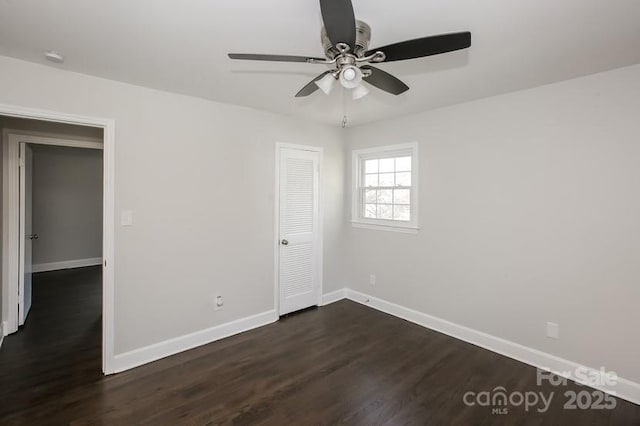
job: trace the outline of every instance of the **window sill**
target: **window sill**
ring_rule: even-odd
[[[391,224],[380,224],[370,223],[358,221],[352,221],[351,223],[354,228],[358,228],[374,230],[387,231],[412,234],[418,234],[419,228],[411,225]]]

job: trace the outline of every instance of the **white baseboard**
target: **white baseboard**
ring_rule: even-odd
[[[102,264],[102,260],[101,256],[96,258],[92,258],[72,260],[38,264],[34,264],[32,268],[33,273],[41,272],[45,272],[57,270],[68,269],[91,266],[96,266]]]
[[[1,348],[4,338],[5,335],[4,332],[6,326],[6,322],[0,322],[0,348]]]
[[[329,293],[323,294],[322,297],[321,306],[322,306],[333,303],[346,298],[346,294],[347,290],[346,288],[343,288]]]
[[[275,310],[271,310],[266,312],[244,318],[178,337],[128,352],[116,355],[113,364],[113,371],[117,373],[172,355],[256,328],[272,323],[278,320]]]
[[[614,395],[630,402],[640,405],[640,384],[623,378],[618,378],[615,386],[593,386],[582,379],[574,375],[578,368],[587,369],[588,377],[603,377],[604,373],[599,370],[585,367],[578,363],[571,361],[513,342],[457,324],[356,291],[347,288],[343,290],[346,298],[364,305],[447,335],[544,370],[552,372],[571,380]],[[336,302],[338,296],[326,299]]]
[[[118,373],[169,356],[200,346],[246,331],[272,323],[278,320],[278,315],[272,310],[200,331],[171,339],[114,356],[113,372]],[[322,295],[321,305],[329,304],[346,298],[346,288]]]

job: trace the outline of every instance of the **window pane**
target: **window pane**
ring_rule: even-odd
[[[411,157],[400,157],[395,159],[396,163],[395,164],[395,170],[396,172],[405,171],[411,171]]]
[[[376,190],[366,190],[365,193],[365,202],[368,203],[376,203],[377,198],[376,195]]]
[[[370,173],[377,173],[378,171],[378,161],[377,159],[375,160],[366,160],[365,163],[365,173],[369,174]]]
[[[394,158],[389,158],[385,159],[380,159],[379,162],[379,171],[380,173],[387,172],[394,172]]]
[[[400,173],[396,173],[396,186],[411,186],[411,173],[409,172],[404,172]]]
[[[394,198],[393,203],[395,204],[399,204],[406,205],[410,204],[410,190],[406,189],[398,189],[394,190]]]
[[[409,221],[410,219],[410,207],[405,205],[395,205],[394,208],[394,220]]]
[[[392,190],[378,190],[377,197],[377,203],[386,204],[391,204],[393,203],[392,194]]]
[[[364,217],[367,218],[376,218],[376,205],[374,204],[366,204],[365,206]]]
[[[378,176],[377,174],[374,174],[370,175],[365,175],[365,186],[369,187],[374,186],[378,186]]]
[[[381,173],[379,176],[379,185],[377,186],[383,186],[381,187],[388,186],[394,186],[394,174],[392,173]]]
[[[378,205],[377,218],[382,219],[393,219],[393,206],[391,205]]]

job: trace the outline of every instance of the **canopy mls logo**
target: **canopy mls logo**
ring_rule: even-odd
[[[471,391],[464,394],[463,401],[467,406],[474,406],[491,407],[492,414],[498,414],[503,415],[509,413],[509,407],[517,407],[524,406],[525,411],[535,408],[538,412],[542,413],[546,412],[549,408],[553,398],[554,392],[547,394],[543,392],[536,392],[532,391],[522,392],[517,391],[508,393],[505,387],[499,386],[490,391],[475,392]]]
[[[469,407],[477,406],[490,408],[493,415],[507,415],[511,408],[524,407],[525,411],[535,410],[540,413],[546,413],[553,402],[556,392],[542,391],[517,391],[509,392],[504,386],[498,386],[489,391],[483,391],[479,392],[469,391],[463,395],[463,403]],[[574,372],[567,371],[556,374],[546,370],[537,369],[536,386],[541,387],[547,384],[553,387],[568,386],[568,377],[573,377],[581,383],[593,387],[601,387],[612,388],[616,386],[619,377],[613,372],[609,372],[604,368],[594,370],[580,366]],[[610,394],[597,390],[571,390],[563,392],[564,402],[563,408],[567,410],[581,409],[606,410],[615,409],[617,402],[614,391]]]

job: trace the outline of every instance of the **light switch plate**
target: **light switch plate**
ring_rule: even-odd
[[[133,224],[133,211],[129,210],[123,210],[121,213],[121,225],[124,226],[132,226]]]
[[[547,322],[547,337],[555,339],[559,339],[559,325],[556,323],[551,322]]]

